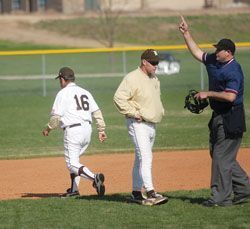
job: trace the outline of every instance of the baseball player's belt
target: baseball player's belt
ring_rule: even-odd
[[[77,126],[81,126],[81,123],[75,123],[77,124],[73,124],[65,127],[62,129],[65,130],[67,128],[72,128]]]

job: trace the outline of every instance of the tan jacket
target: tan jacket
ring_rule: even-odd
[[[114,102],[119,112],[129,117],[134,117],[139,114],[146,121],[154,123],[159,123],[164,115],[164,109],[160,97],[160,83],[157,77],[153,77],[151,78],[148,76],[139,68],[131,72],[124,77],[116,92],[114,96]]]

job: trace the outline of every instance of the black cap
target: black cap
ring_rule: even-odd
[[[148,49],[144,51],[141,56],[141,60],[145,59],[147,61],[151,63],[153,63],[158,64],[160,59],[158,54],[157,51],[156,51],[153,49]]]
[[[75,79],[74,72],[71,68],[67,67],[64,67],[60,69],[58,75],[55,79],[62,78],[66,80],[69,80],[74,81]]]
[[[233,41],[229,39],[224,38],[222,39],[218,42],[219,43],[213,45],[218,51],[225,50],[230,50],[233,55],[235,53],[235,49],[236,49],[235,45]]]

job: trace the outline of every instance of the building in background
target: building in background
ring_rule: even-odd
[[[29,13],[30,12],[45,11],[46,9],[46,5],[49,0],[0,0],[0,12],[3,13],[21,12],[25,12]]]
[[[115,10],[121,10],[125,12],[143,11],[162,10],[190,10],[206,8],[221,8],[237,6],[237,5],[242,6],[242,5],[249,6],[250,4],[250,0],[194,0],[196,1],[178,0],[174,1],[170,0],[108,0],[0,0],[0,13],[18,13],[20,12],[25,13],[42,12],[53,11],[62,13],[66,14],[81,13],[92,11],[95,11],[108,5],[110,9]]]

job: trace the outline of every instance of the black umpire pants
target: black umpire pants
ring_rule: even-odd
[[[235,196],[243,194],[250,194],[250,183],[249,178],[246,173],[239,164],[236,159],[237,155],[241,142],[242,138],[241,137],[233,139],[227,138],[225,137],[225,133],[223,125],[223,120],[222,115],[217,115],[213,114],[209,124],[210,133],[210,137],[209,141],[210,145],[210,155],[212,159],[211,178],[211,190],[212,194],[211,199],[215,202],[231,202],[232,198],[231,194],[234,193]]]

